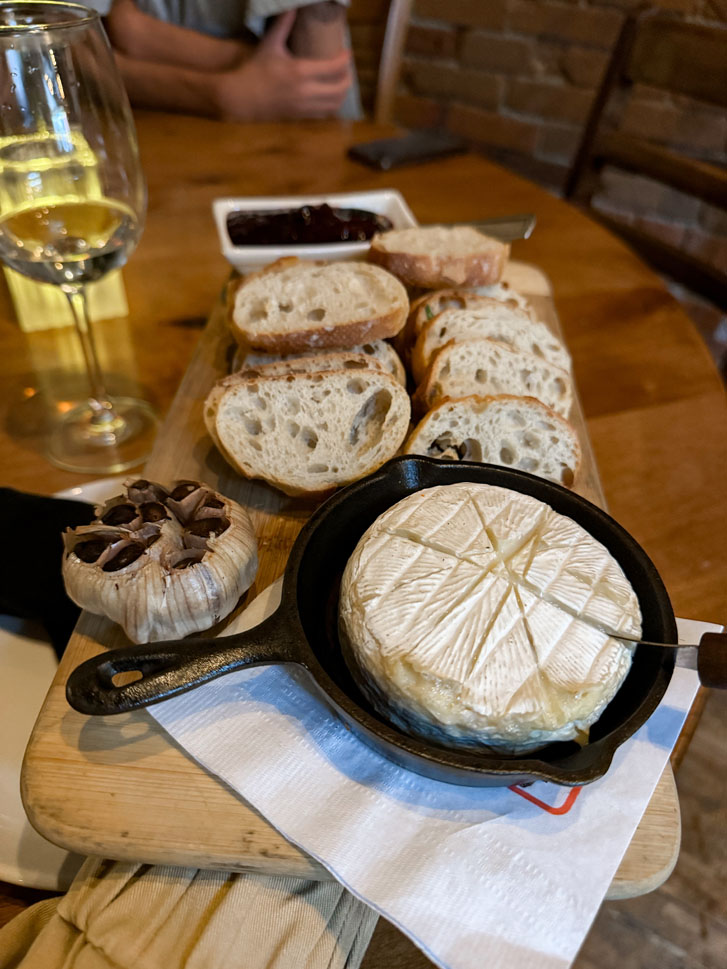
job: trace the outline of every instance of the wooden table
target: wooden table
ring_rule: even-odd
[[[722,622],[727,612],[727,520],[724,483],[727,479],[727,407],[717,372],[698,334],[660,280],[610,234],[550,194],[472,154],[380,175],[346,160],[347,144],[382,135],[386,130],[367,124],[312,123],[305,125],[238,126],[166,115],[138,114],[141,152],[149,183],[149,220],[141,245],[124,272],[130,307],[130,318],[99,324],[97,333],[107,371],[119,373],[114,384],[137,386],[166,412],[230,269],[220,254],[210,209],[216,196],[305,193],[388,187],[400,188],[420,222],[468,220],[526,211],[536,212],[539,223],[532,239],[514,244],[513,256],[539,266],[551,280],[609,510],[647,550],[663,577],[678,615]],[[320,869],[169,743],[144,713],[111,727],[115,749],[132,771],[164,772],[159,798],[135,804],[132,817],[114,796],[108,734],[69,711],[67,721],[47,725],[72,749],[83,751],[87,782],[104,804],[120,857],[183,863],[200,840],[199,809],[205,811],[204,838],[212,867],[261,867],[323,877]],[[50,467],[40,454],[44,416],[42,391],[64,397],[78,381],[58,361],[76,360],[74,335],[70,329],[21,334],[4,299],[0,372],[3,386],[0,449],[4,484],[47,494],[88,480]],[[612,886],[610,897],[623,897],[656,887],[670,873],[678,849],[679,813],[671,770],[667,771]],[[295,505],[283,534],[262,534],[263,563],[274,542],[289,544],[308,511]],[[27,805],[46,835],[68,843],[64,814],[40,817],[36,804]],[[215,841],[216,819],[228,818],[238,811],[236,844]],[[90,652],[97,650],[95,620],[86,617],[80,631]],[[272,567],[261,567],[257,590],[275,577]],[[81,850],[103,852],[107,845],[86,839]],[[171,797],[180,806],[173,819],[163,812]],[[61,665],[56,691],[69,669]]]

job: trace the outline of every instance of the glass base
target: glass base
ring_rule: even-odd
[[[86,402],[67,412],[51,430],[46,447],[46,457],[56,466],[73,472],[106,474],[119,473],[142,464],[150,454],[158,428],[158,419],[154,410],[146,401],[127,397],[113,397],[110,408],[94,402]]]

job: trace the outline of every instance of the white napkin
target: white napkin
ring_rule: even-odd
[[[149,712],[193,758],[232,787],[289,839],[322,863],[349,890],[404,931],[437,966],[456,969],[536,969],[561,969],[571,964],[586,935],[663,770],[698,687],[697,673],[677,667],[663,702],[642,729],[619,749],[606,776],[577,792],[541,781],[525,789],[525,797],[508,788],[475,789],[432,781],[398,767],[362,744],[331,712],[302,671],[283,667],[266,667],[229,674],[184,695],[150,707]],[[276,582],[254,602],[234,627],[252,626],[276,607],[281,587]],[[711,625],[692,622],[682,642],[695,642]],[[565,811],[554,815],[529,798]]]

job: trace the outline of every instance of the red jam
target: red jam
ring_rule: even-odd
[[[315,206],[303,206],[297,209],[263,212],[231,212],[227,218],[227,228],[232,243],[237,246],[310,244],[366,241],[378,232],[387,231],[393,227],[391,221],[384,216],[364,210],[348,208],[334,208],[326,204]]]

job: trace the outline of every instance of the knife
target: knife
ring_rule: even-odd
[[[698,644],[681,644],[647,641],[617,633],[612,634],[615,639],[637,645],[679,649],[679,666],[697,671],[702,686],[720,689],[727,689],[727,632],[707,632],[702,635]]]
[[[503,242],[529,238],[532,233],[536,223],[536,218],[534,214],[527,213],[468,222],[448,223],[437,223],[451,227],[459,225],[465,225],[470,226],[482,232]]]

